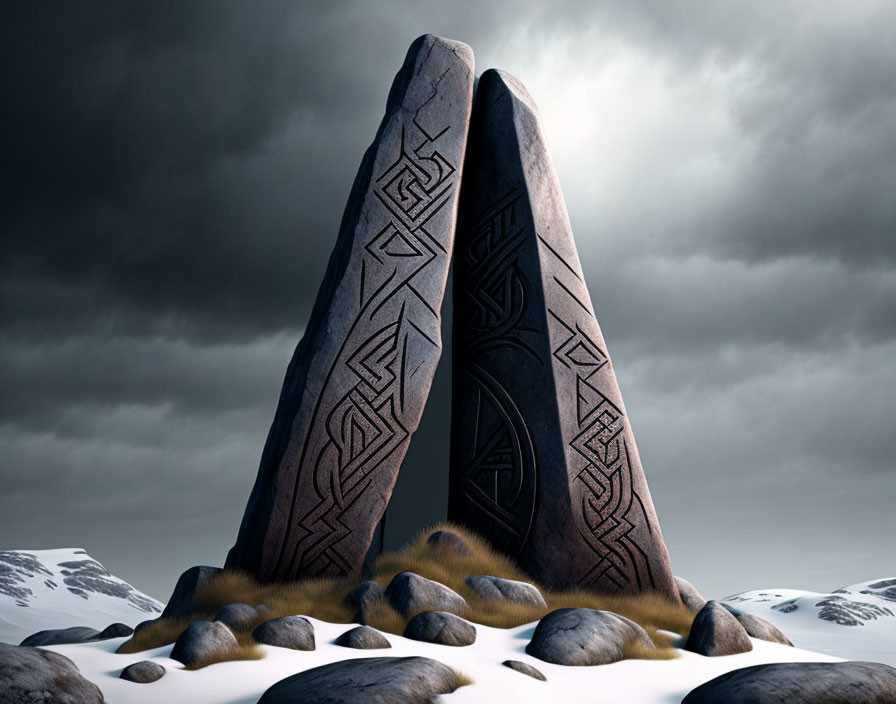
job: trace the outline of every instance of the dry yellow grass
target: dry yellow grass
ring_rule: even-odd
[[[537,621],[547,613],[560,608],[589,608],[612,611],[631,619],[642,626],[657,646],[657,651],[633,647],[626,654],[631,658],[666,659],[678,656],[668,638],[658,631],[665,630],[687,636],[694,616],[683,606],[654,593],[625,596],[607,596],[584,590],[553,591],[540,587],[548,608],[502,601],[490,601],[480,598],[465,582],[467,575],[486,574],[509,579],[532,582],[511,560],[494,550],[481,537],[461,527],[450,524],[441,524],[422,531],[403,551],[382,554],[372,565],[373,579],[385,588],[397,573],[411,571],[450,587],[466,599],[470,607],[461,615],[473,622],[500,628],[507,628]],[[334,578],[263,584],[245,573],[226,571],[216,576],[196,597],[200,608],[193,618],[176,620],[162,619],[145,629],[121,646],[120,652],[132,653],[171,643],[192,620],[211,619],[220,606],[238,602],[267,606],[269,610],[259,615],[258,622],[286,615],[300,614],[335,623],[352,623],[354,611],[345,604],[345,597],[357,582]],[[384,632],[401,635],[413,614],[404,617],[383,600],[372,605],[368,612],[369,624]],[[443,546],[429,546],[426,538],[439,529],[457,532],[470,545],[472,555],[462,556]],[[236,634],[241,643],[240,655],[251,651],[251,635]]]

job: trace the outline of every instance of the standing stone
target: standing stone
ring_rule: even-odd
[[[228,556],[226,567],[244,570],[265,581],[321,576],[360,576],[365,555],[393,488],[412,433],[416,430],[441,352],[440,309],[453,247],[457,203],[473,90],[473,53],[467,45],[426,34],[413,43],[392,85],[382,123],[361,164],[344,213],[339,235],[305,332],[290,363],[237,541]]]
[[[519,563],[536,581],[553,588],[585,587],[608,593],[662,592],[677,600],[669,559],[607,349],[588,294],[559,183],[546,149],[536,108],[524,87],[509,74],[489,69],[480,79],[471,124],[455,258],[452,450],[449,520],[472,528]]]

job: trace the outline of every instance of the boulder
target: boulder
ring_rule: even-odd
[[[297,615],[290,615],[263,622],[252,631],[252,637],[259,643],[272,646],[307,651],[315,650],[316,645],[313,626],[308,619]]]
[[[161,616],[163,618],[184,618],[193,615],[198,609],[195,599],[198,592],[216,575],[221,572],[220,568],[205,566],[194,566],[187,570],[179,577],[172,594]]]
[[[222,622],[232,630],[237,631],[248,631],[259,616],[259,611],[253,606],[243,603],[233,603],[221,607],[216,613],[213,620]]]
[[[329,264],[301,340],[288,367],[276,411],[236,541],[227,558],[226,567],[245,571],[265,582],[323,576],[359,578],[376,528],[381,520],[411,439],[420,421],[441,352],[441,309],[453,247],[458,199],[475,76],[472,50],[461,43],[426,34],[413,42],[389,92],[384,118],[362,161],[349,196]]]
[[[404,632],[404,636],[414,640],[451,646],[467,646],[473,644],[476,639],[476,630],[473,625],[451,613],[440,611],[430,611],[418,614],[409,621]]]
[[[537,107],[522,83],[504,71],[486,70],[479,79],[470,126],[455,247],[453,289],[455,325],[453,329],[451,453],[448,520],[471,529],[517,563],[536,583],[554,589],[592,589],[604,594],[650,591],[678,598],[668,556],[631,425],[586,284],[559,181],[547,149]]]
[[[162,678],[166,672],[164,666],[149,660],[144,660],[125,667],[120,674],[120,679],[126,680],[132,682],[145,684],[154,682]]]
[[[535,667],[527,663],[516,660],[505,660],[502,664],[507,667],[520,673],[541,681],[546,681],[546,677]]]
[[[230,629],[221,622],[195,621],[188,626],[175,641],[170,657],[189,667],[205,660],[238,648],[239,644]]]
[[[699,612],[706,604],[706,600],[694,586],[691,582],[680,577],[674,577],[679,597],[684,606],[694,613]]]
[[[893,704],[896,700],[896,669],[880,663],[848,661],[827,663],[807,662],[757,665],[730,671],[697,687],[684,698],[682,704]]]
[[[718,601],[708,601],[696,616],[692,624],[689,636],[686,643],[685,649],[702,655],[714,657],[748,652],[752,650],[753,646],[746,631],[739,621]]]
[[[526,582],[505,579],[487,575],[475,575],[469,577],[465,580],[467,585],[482,598],[486,600],[503,600],[546,608],[547,604],[540,592],[535,586]]]
[[[628,619],[611,612],[582,608],[569,608],[552,611],[540,620],[526,649],[529,655],[553,664],[583,666],[608,664],[624,659],[626,646],[630,644],[638,644],[650,649],[656,648],[646,632],[639,625]]]
[[[457,686],[457,674],[449,667],[435,660],[423,657],[379,657],[353,659],[329,664],[304,671],[280,681],[264,692],[257,704],[355,704],[362,702],[385,704],[433,704],[439,695],[452,692]]]
[[[367,613],[371,604],[384,598],[384,591],[380,584],[374,581],[365,581],[351,591],[346,597],[346,603],[355,609],[355,620],[365,626],[368,622]]]
[[[434,548],[443,549],[463,557],[471,556],[473,553],[467,542],[459,535],[455,532],[448,530],[438,530],[431,534],[427,540],[427,544]]]
[[[19,645],[29,647],[37,647],[50,645],[83,643],[91,641],[96,639],[100,632],[95,629],[79,626],[60,629],[51,629],[40,631],[24,639]]]
[[[71,660],[57,653],[36,648],[17,646],[0,643],[0,702],[12,704],[26,703],[55,704],[104,704],[104,698],[99,688],[81,675],[79,670]]]
[[[391,605],[404,616],[424,610],[435,610],[453,613],[463,613],[467,608],[467,602],[461,595],[444,585],[411,572],[402,572],[395,576],[385,590],[385,596]]]
[[[103,640],[115,638],[126,637],[132,635],[135,629],[123,623],[117,622],[112,624],[111,624],[101,631],[96,638],[96,640]]]
[[[742,625],[748,636],[771,642],[777,643],[789,646],[793,646],[793,644],[779,628],[770,622],[757,616],[742,611],[726,604],[722,604],[738,621]]]
[[[345,632],[336,639],[335,644],[344,647],[359,649],[375,649],[390,648],[391,644],[381,632],[369,626],[362,625]]]

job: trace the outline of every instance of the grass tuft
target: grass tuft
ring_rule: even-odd
[[[454,670],[452,680],[448,683],[450,688],[448,693],[451,693],[462,687],[474,684],[474,682],[471,678],[464,674]]]
[[[670,659],[678,656],[669,638],[658,631],[670,631],[687,637],[694,616],[684,606],[656,593],[629,595],[605,595],[582,589],[557,591],[542,588],[517,567],[513,561],[496,551],[478,535],[460,526],[444,523],[424,530],[402,551],[380,555],[372,564],[372,578],[385,588],[396,574],[411,571],[446,585],[465,598],[469,606],[461,615],[472,622],[499,628],[509,628],[537,621],[550,611],[562,608],[588,608],[611,611],[631,619],[642,626],[656,645],[656,651],[633,645],[626,652],[626,657],[642,659]],[[352,623],[354,611],[345,604],[345,596],[358,584],[354,580],[327,578],[284,583],[261,583],[246,573],[227,570],[216,575],[195,597],[200,610],[188,619],[161,619],[142,630],[119,648],[119,652],[133,653],[172,643],[191,621],[212,618],[220,606],[236,602],[268,606],[249,630],[260,622],[287,615],[305,615],[333,623]],[[503,601],[482,600],[465,582],[467,576],[483,574],[533,583],[543,594],[548,608]],[[414,614],[403,616],[384,600],[375,603],[367,610],[370,626],[387,633],[402,635],[407,623]],[[459,555],[448,547],[428,545],[427,539],[435,530],[449,530],[461,536],[471,548],[471,555]],[[248,633],[237,633],[240,648],[231,659],[254,659],[253,641]]]

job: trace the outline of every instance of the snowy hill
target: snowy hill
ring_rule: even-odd
[[[843,587],[830,593],[819,593],[789,589],[754,590],[726,597],[723,601],[731,606],[765,619],[777,625],[799,647],[826,653],[843,658],[871,660],[896,666],[896,578],[884,578]]]
[[[163,605],[111,574],[98,562],[81,549],[56,549],[50,550],[21,551],[17,550],[0,551],[0,641],[17,644],[28,635],[43,629],[85,626],[101,629],[114,622],[122,622],[132,626],[159,614]]]

